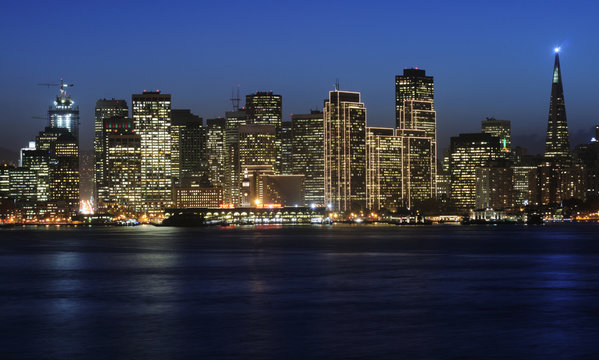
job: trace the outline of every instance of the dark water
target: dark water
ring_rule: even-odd
[[[599,225],[508,226],[496,227],[447,225],[422,227],[355,227],[217,228],[185,229],[148,227],[130,228],[0,230],[0,359],[167,359],[280,358],[499,359],[508,358],[553,359],[599,359]]]

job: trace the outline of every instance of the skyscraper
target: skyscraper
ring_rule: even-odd
[[[276,143],[277,145],[276,128],[272,125],[268,125],[247,124],[239,126],[239,167],[242,173],[247,166],[270,166],[273,173],[276,165]]]
[[[50,106],[48,113],[49,123],[50,127],[55,128],[66,128],[77,139],[79,139],[79,109],[71,98],[67,93],[61,81],[60,93],[56,97],[54,103],[54,107]]]
[[[359,92],[339,91],[340,90],[329,91],[329,97],[324,104],[324,125],[325,203],[337,211],[346,212],[357,212],[366,209],[366,109]]]
[[[513,197],[514,193],[514,171],[509,160],[501,159],[503,160],[489,161],[486,166],[475,168],[476,180],[476,209],[506,209],[514,207]]]
[[[205,135],[202,118],[193,114],[187,109],[172,109],[171,137],[172,141],[172,167],[173,185],[178,186],[183,182],[183,179],[204,182],[208,183],[207,165],[205,143]]]
[[[225,136],[226,134],[226,120],[223,118],[218,118],[216,119],[207,119],[206,130],[206,154],[208,165],[208,179],[212,187],[225,187],[225,176],[226,146]]]
[[[320,111],[311,111],[311,114],[292,114],[292,130],[293,138],[292,140],[293,174],[305,174],[305,199],[306,203],[311,204],[324,205],[324,132],[323,113]]]
[[[418,202],[437,197],[437,153],[436,112],[434,106],[434,80],[432,76],[427,76],[425,70],[414,68],[416,69],[404,69],[403,75],[396,77],[396,135],[402,138],[401,155],[399,159],[401,166],[401,198],[403,207],[411,208]]]
[[[401,128],[402,111],[404,110],[404,102],[407,100],[415,100],[433,103],[434,101],[434,80],[432,76],[427,76],[425,70],[416,68],[404,69],[403,75],[397,75],[395,78],[396,91],[395,95],[396,113],[396,127]],[[435,110],[431,106],[431,110]]]
[[[49,200],[50,192],[49,186],[50,166],[50,160],[49,151],[39,150],[22,150],[22,166],[30,169],[36,172],[37,188],[37,202],[46,202]]]
[[[104,185],[104,169],[106,169],[106,162],[104,154],[106,142],[104,120],[115,117],[124,118],[128,118],[128,108],[126,100],[118,100],[113,98],[111,99],[101,99],[97,100],[95,108],[94,125],[94,195],[97,200],[103,196],[100,193]]]
[[[570,145],[565,105],[560,64],[559,59],[559,48],[555,48],[555,58],[552,82],[552,86],[547,131],[545,149],[545,156],[549,159],[554,159],[561,162],[570,160],[571,156],[570,149]]]
[[[275,172],[281,172],[282,156],[281,140],[282,124],[282,96],[275,94],[271,91],[266,92],[258,92],[246,96],[246,109],[248,122],[252,124],[263,125],[271,125],[275,126],[276,134],[276,154],[277,162],[275,168]]]
[[[162,94],[158,91],[145,91],[141,94],[132,94],[132,116],[137,133],[141,136],[141,199],[143,211],[147,212],[151,215],[161,215],[164,209],[172,204],[171,145],[171,137],[170,133],[171,121],[171,94]]]
[[[472,133],[470,134],[460,134],[459,136],[451,138],[450,147],[451,194],[456,206],[460,209],[465,210],[474,208],[476,204],[476,169],[487,166],[490,161],[498,159],[501,151],[499,139],[491,135],[482,133]]]
[[[374,210],[379,210],[383,208],[388,210],[395,211],[402,206],[401,200],[402,184],[402,169],[401,165],[402,143],[402,138],[395,135],[395,130],[392,128],[383,128],[367,127],[367,208]]]
[[[241,182],[239,164],[239,134],[238,130],[240,126],[248,123],[247,115],[245,109],[230,112],[226,112],[225,116],[226,122],[225,147],[226,147],[225,172],[225,184],[224,195],[225,201],[229,204],[238,205],[241,200],[240,196],[241,186]]]
[[[507,153],[511,152],[511,124],[509,120],[497,120],[494,118],[487,118],[481,122],[481,131],[496,137],[500,139],[500,145],[502,149],[502,152]]]
[[[281,149],[280,173],[290,175],[288,174],[293,174],[293,127],[291,121],[283,121],[282,124],[281,135],[280,133]]]
[[[104,120],[105,136],[105,158],[106,168],[104,169],[105,185],[104,197],[101,202],[103,210],[114,214],[128,214],[141,212],[141,136],[135,132],[133,119],[115,116]]]

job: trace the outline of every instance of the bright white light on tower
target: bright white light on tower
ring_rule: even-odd
[[[561,49],[560,47],[555,47],[554,50],[555,53],[559,53]]]

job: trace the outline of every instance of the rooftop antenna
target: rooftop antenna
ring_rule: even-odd
[[[239,96],[240,88],[240,84],[238,84],[237,87],[237,91],[236,98],[234,94],[234,89],[232,89],[232,95],[230,100],[231,100],[234,112],[239,111],[240,106],[240,94]]]
[[[337,77],[335,84],[334,83],[335,89],[335,91],[339,91],[340,87],[339,83],[339,79]]]

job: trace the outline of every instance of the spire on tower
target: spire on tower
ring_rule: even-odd
[[[563,87],[559,57],[560,47],[554,48],[555,56],[554,68],[553,72],[551,96],[546,139],[545,152],[545,157],[560,160],[570,160],[570,148],[569,135],[566,114]]]

